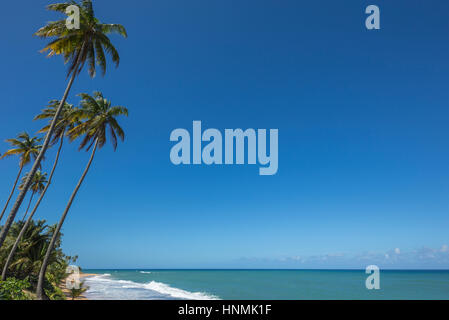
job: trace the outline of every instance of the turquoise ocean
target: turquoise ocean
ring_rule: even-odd
[[[97,274],[87,278],[85,283],[89,288],[85,295],[89,299],[121,299],[138,300],[161,299],[234,299],[239,300],[256,299],[279,300],[337,299],[449,299],[449,270],[385,270],[380,272],[380,290],[369,290],[364,286],[367,275],[364,270],[147,270],[143,269],[131,270],[101,270],[87,269],[82,272]]]

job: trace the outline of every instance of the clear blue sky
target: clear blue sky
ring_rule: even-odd
[[[64,225],[64,250],[70,254],[79,254],[81,266],[92,268],[205,268],[365,266],[371,262],[399,267],[449,267],[449,198],[449,3],[442,1],[228,1],[217,0],[127,1],[95,0],[96,15],[104,22],[123,23],[130,36],[125,40],[114,36],[113,40],[122,55],[119,69],[110,66],[106,77],[88,78],[86,71],[77,79],[68,101],[78,103],[77,93],[99,90],[115,104],[129,107],[130,116],[120,120],[128,136],[114,154],[110,145],[100,150]],[[24,130],[34,132],[44,124],[31,119],[52,99],[60,99],[66,85],[66,70],[60,57],[48,59],[38,52],[46,42],[31,35],[46,22],[62,18],[58,14],[46,11],[45,6],[54,1],[34,0],[25,2],[10,1],[2,4],[0,15],[2,38],[0,87],[2,111],[0,152],[8,148],[4,140]],[[279,170],[276,176],[258,176],[258,166],[174,166],[170,161],[170,132],[177,127],[191,129],[193,120],[201,120],[205,128],[279,128]],[[74,142],[64,149],[54,182],[36,216],[56,223],[88,159],[88,154],[78,151]],[[0,160],[0,193],[4,202],[18,169],[17,159]],[[381,31],[367,31],[365,27],[365,6],[376,3],[381,8]],[[47,171],[53,160],[55,150],[50,150],[45,163]],[[376,258],[361,261],[363,255]]]

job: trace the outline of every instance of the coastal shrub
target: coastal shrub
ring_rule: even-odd
[[[85,287],[85,283],[84,281],[80,283],[78,288],[74,288],[70,289],[70,295],[73,301],[76,298],[80,297],[83,293],[87,291],[87,289],[89,288]]]
[[[62,289],[55,285],[52,285],[50,289],[44,287],[44,289],[45,293],[50,300],[66,300],[66,296],[62,290]]]
[[[27,279],[21,280],[14,278],[9,278],[5,281],[0,281],[0,300],[27,300],[31,297],[24,291],[30,288],[30,284]]]

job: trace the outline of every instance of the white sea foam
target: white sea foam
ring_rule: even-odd
[[[139,271],[140,273],[145,274],[150,274],[153,272],[145,271]]]
[[[151,290],[164,294],[166,294],[175,298],[183,299],[200,300],[206,300],[217,299],[217,297],[201,292],[191,292],[176,288],[170,286],[160,282],[152,281],[146,285],[145,283],[145,288]]]
[[[178,299],[201,300],[209,300],[218,299],[218,297],[202,292],[192,292],[177,288],[161,282],[151,281],[148,283],[140,283],[132,281],[111,279],[109,273],[96,276],[85,278],[86,285],[89,287],[86,293],[86,298],[94,300],[167,300]]]

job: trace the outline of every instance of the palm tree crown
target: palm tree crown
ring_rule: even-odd
[[[20,166],[22,167],[29,163],[33,157],[35,160],[38,155],[41,148],[40,141],[43,139],[35,137],[31,138],[28,133],[24,132],[18,135],[17,138],[5,140],[10,143],[14,148],[7,151],[0,157],[0,159],[10,156],[15,155],[20,155]]]
[[[66,131],[73,128],[77,122],[76,115],[75,111],[77,110],[73,105],[65,102],[60,113],[58,119],[56,123],[51,144],[53,145],[59,141],[64,135]],[[49,124],[43,127],[38,133],[45,133],[49,130],[52,120],[55,116],[57,112],[60,102],[59,100],[52,100],[46,108],[42,110],[42,112],[34,118],[34,120],[49,119]]]
[[[45,188],[47,181],[47,173],[44,173],[39,170],[38,170],[32,179],[32,182],[30,188],[31,189],[33,193],[41,193]],[[29,173],[28,173],[22,178],[22,182],[19,186],[19,190],[23,189],[25,183],[28,177]]]
[[[115,150],[117,146],[117,136],[123,141],[125,137],[124,131],[120,126],[115,118],[120,115],[128,116],[128,109],[122,106],[111,106],[111,102],[103,97],[103,94],[99,92],[94,92],[93,97],[85,93],[79,94],[82,98],[81,107],[77,112],[77,117],[81,120],[86,120],[79,124],[69,131],[68,132],[69,136],[72,141],[80,136],[84,135],[79,148],[81,149],[87,146],[87,151],[98,139],[98,147],[102,148],[107,141],[106,132],[108,132],[114,149]]]
[[[103,75],[106,73],[106,59],[105,52],[111,56],[113,62],[118,66],[120,59],[118,52],[111,42],[107,35],[111,33],[117,33],[126,38],[127,34],[125,28],[119,24],[105,24],[100,22],[95,16],[91,0],[84,0],[79,4],[75,1],[70,1],[63,3],[51,4],[47,6],[48,10],[64,13],[69,5],[75,5],[79,7],[80,11],[80,29],[67,29],[65,19],[51,22],[37,31],[34,35],[44,38],[56,38],[48,44],[41,52],[49,51],[48,56],[63,54],[66,63],[69,63],[68,76],[73,72],[79,73],[87,61],[88,65],[89,76],[94,77],[96,73],[96,65],[99,65]],[[80,62],[77,68],[78,57],[80,57]]]

